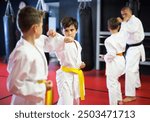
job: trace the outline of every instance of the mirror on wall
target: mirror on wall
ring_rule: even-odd
[[[47,12],[49,13],[48,26],[50,29],[53,29],[57,31],[59,30],[59,2],[51,2],[49,3],[45,3],[46,8],[45,6]]]

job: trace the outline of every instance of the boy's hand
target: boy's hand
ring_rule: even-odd
[[[118,22],[120,22],[120,23],[124,21],[119,17],[117,17]]]
[[[80,66],[80,70],[81,69],[85,68],[86,65],[83,61]]]
[[[57,33],[55,32],[57,31],[51,30],[50,29],[47,33],[47,35],[51,37],[55,37]]]
[[[46,81],[45,85],[46,83],[46,90],[50,90],[53,86],[53,82],[51,80],[47,80],[49,81]]]
[[[64,40],[65,43],[70,43],[74,41],[74,38],[70,37],[65,37]]]

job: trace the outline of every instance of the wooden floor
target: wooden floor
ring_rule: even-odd
[[[106,82],[105,71],[102,71],[93,70],[84,72],[85,76],[85,78],[86,96],[84,101],[81,101],[81,104],[84,105],[108,105],[108,92],[106,86]],[[150,75],[142,75],[141,77],[142,83],[142,87],[136,91],[137,95],[137,97],[136,101],[126,103],[126,105],[150,105]],[[6,81],[8,74],[6,70],[7,66],[7,64],[1,62],[0,60],[0,105],[9,105],[10,103],[11,98],[11,94],[7,91],[6,86]],[[54,63],[50,63],[49,68],[49,79],[53,80],[54,84],[54,99],[53,103],[56,104],[58,99],[57,88],[55,78],[56,74],[55,72],[58,68],[59,66]],[[122,91],[123,96],[124,98],[124,77],[123,75],[120,79]]]

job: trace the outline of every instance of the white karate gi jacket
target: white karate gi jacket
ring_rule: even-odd
[[[117,75],[118,77],[118,73],[120,75],[123,73],[122,70],[124,68],[125,64],[124,57],[122,56],[118,56],[115,54],[121,53],[125,51],[126,43],[125,37],[126,38],[124,35],[124,33],[120,32],[113,34],[105,40],[105,45],[107,52],[107,53],[104,57],[104,59],[106,63],[106,75],[113,75],[114,73],[115,77]]]
[[[22,38],[18,41],[16,46],[9,58],[8,66],[8,70],[9,74],[7,81],[7,87],[9,92],[13,94],[11,104],[20,105],[33,105],[44,104],[45,100],[44,102],[45,97],[46,87],[44,83],[39,84],[37,81],[40,80],[47,80],[48,72],[48,67],[44,52],[44,51],[48,51],[54,50],[58,48],[63,47],[64,43],[64,37],[58,34],[55,38],[51,39],[43,35],[40,36],[35,42],[35,46],[32,45],[28,42]]]
[[[144,34],[143,26],[141,22],[138,18],[133,15],[132,15],[130,19],[128,19],[130,20],[126,22],[122,22],[120,31],[122,31],[126,32],[127,39],[126,42],[128,44],[135,44],[141,42],[144,38],[145,35]],[[145,61],[145,53],[144,46],[143,45],[132,47],[131,47],[132,49],[127,50],[129,51],[131,50],[133,54],[135,50],[136,53],[138,49],[139,50],[140,58],[143,60],[141,61]],[[132,55],[131,57],[133,57]]]

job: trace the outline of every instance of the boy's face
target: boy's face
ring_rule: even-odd
[[[128,20],[132,15],[133,14],[129,11],[131,10],[126,9],[124,10],[122,10],[121,13],[122,17],[124,20]]]
[[[77,31],[74,25],[72,25],[64,29],[62,29],[62,32],[64,35],[65,36],[69,37],[67,36],[74,38],[75,38]]]

